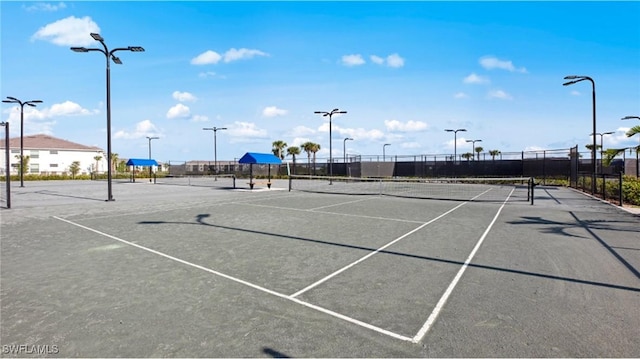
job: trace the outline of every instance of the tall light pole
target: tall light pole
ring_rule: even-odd
[[[6,192],[6,208],[11,209],[11,200],[10,193],[11,195],[10,186],[10,150],[9,139],[10,141],[9,134],[9,122],[0,122],[0,126],[5,127],[5,170]]]
[[[595,133],[595,134],[600,136],[600,150],[601,156],[600,173],[603,173],[603,166],[602,162],[603,152],[603,136],[606,135],[613,134],[615,133],[611,131],[609,132],[599,133]],[[590,134],[593,136],[594,134]]]
[[[15,103],[19,104],[20,108],[20,165],[19,169],[20,181],[20,187],[24,187],[24,183],[23,176],[25,170],[24,167],[24,156],[23,151],[24,145],[23,141],[24,137],[23,125],[24,119],[24,105],[35,107],[37,103],[42,103],[43,101],[39,100],[21,101],[14,97],[7,96],[7,100],[2,100],[2,102],[7,103]]]
[[[155,139],[159,139],[159,137],[153,137],[147,136],[148,142],[149,156],[149,160],[153,159],[152,158],[151,153],[151,140]],[[152,182],[152,166],[149,166],[149,182]]]
[[[329,168],[330,184],[332,184],[331,178],[333,173],[332,170],[332,163],[333,165],[332,158],[332,116],[335,114],[345,114],[348,112],[346,111],[342,111],[336,108],[329,112],[323,111],[314,111],[315,114],[320,114],[324,117],[329,117],[329,121],[330,125],[329,128],[329,157],[330,155],[329,164]]]
[[[478,142],[482,142],[482,140],[478,140],[480,139],[476,140],[466,140],[467,143],[472,143],[472,157],[475,161],[475,143]]]
[[[122,61],[114,55],[115,52],[120,51],[143,52],[145,51],[143,47],[137,46],[129,46],[125,48],[117,48],[110,50],[108,48],[100,34],[96,33],[91,33],[90,36],[95,40],[100,42],[104,49],[97,48],[75,47],[71,47],[70,49],[75,52],[84,52],[97,51],[103,53],[106,59],[106,100],[107,122],[107,140],[108,184],[108,196],[106,201],[114,201],[112,193],[112,169],[111,132],[111,107],[110,84],[110,58],[116,64],[122,64]]]
[[[351,140],[353,140],[353,138],[350,138],[348,137],[343,140],[343,153],[344,161],[345,165],[347,161],[346,148],[346,141]]]
[[[209,128],[203,128],[203,130],[208,130],[213,131],[214,135],[214,181],[217,181],[217,175],[218,171],[217,164],[217,143],[216,135],[217,131],[222,130],[227,130],[227,128],[224,128],[213,127]]]
[[[640,176],[640,164],[638,154],[639,149],[640,151],[640,144],[637,148],[636,146],[636,177],[639,178]],[[626,116],[620,119],[622,120],[626,120],[635,119],[640,120],[640,116]],[[640,135],[639,138],[640,140]]]
[[[383,145],[383,162],[387,161],[386,160],[385,157],[386,159],[386,151],[385,153],[386,146],[390,146],[392,144],[387,143]]]
[[[591,82],[592,86],[592,116],[593,118],[592,122],[593,129],[592,131],[593,135],[592,162],[592,194],[596,193],[596,173],[597,169],[596,160],[596,138],[595,133],[597,132],[596,125],[596,102],[595,83],[592,78],[587,76],[582,76],[570,75],[563,78],[566,80],[572,80],[567,82],[563,83],[563,86],[568,86],[586,80]]]
[[[457,160],[457,132],[466,132],[467,130],[462,128],[460,129],[445,129],[446,132],[453,132],[454,134],[454,166]]]

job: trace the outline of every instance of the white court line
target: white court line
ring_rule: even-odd
[[[347,204],[355,203],[360,202],[367,200],[371,200],[373,198],[362,198],[364,199],[360,199],[351,201],[343,202],[336,204],[329,205],[317,207],[309,209],[309,210],[313,211],[321,209],[339,206]]]
[[[474,197],[469,201],[464,202],[447,211],[435,218],[406,233],[372,252],[355,261],[323,278],[293,294],[289,297],[294,298],[307,291],[317,286],[339,274],[358,264],[383,250],[406,237],[418,231],[428,225],[440,219],[473,200],[490,191],[490,189]]]
[[[491,222],[482,235],[458,272],[436,305],[432,312],[423,326],[413,338],[412,342],[416,343],[420,342],[429,330],[437,318],[452,292],[467,268],[497,219],[505,205],[515,190],[515,188],[513,188],[499,209]]]
[[[266,208],[273,209],[277,209],[293,211],[302,212],[309,212],[323,214],[333,215],[343,217],[351,217],[371,219],[400,222],[407,223],[424,223],[423,221],[409,220],[393,218],[386,217],[370,216],[353,214],[343,213],[330,212],[326,211],[319,211],[312,209],[304,209],[266,205],[251,203],[232,203],[237,204],[253,206]]]
[[[401,335],[370,324],[361,321],[327,309],[286,295],[231,276],[178,258],[150,248],[134,243],[77,223],[59,217],[53,216],[56,219],[123,243],[163,257],[227,279],[266,293],[279,297],[332,316],[362,327],[366,328],[391,337],[405,341],[412,341],[412,338]]]

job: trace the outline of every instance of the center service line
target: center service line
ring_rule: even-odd
[[[493,219],[482,235],[458,272],[436,305],[432,312],[423,326],[413,338],[412,342],[417,343],[421,341],[434,323],[449,297],[465,271],[486,237],[495,223],[502,210],[513,193],[515,189],[514,187],[509,194],[498,210]]]
[[[411,342],[412,338],[395,333],[390,331],[327,309],[289,296],[234,277],[178,258],[152,249],[114,236],[80,224],[55,216],[52,217],[67,223],[87,230],[123,243],[163,257],[204,271],[227,279],[272,295],[284,299],[288,300],[314,310],[324,313],[351,323],[377,332],[400,340]]]
[[[408,232],[383,246],[340,269],[321,279],[310,285],[291,295],[290,298],[294,298],[307,291],[317,286],[339,274],[356,265],[385,249],[397,242],[418,231],[428,225],[438,220],[477,198],[489,191],[487,190],[467,201],[462,203],[431,220]]]

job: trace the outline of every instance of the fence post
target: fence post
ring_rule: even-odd
[[[618,188],[619,192],[619,206],[621,206],[622,207],[624,202],[623,199],[623,173],[621,172],[619,172],[619,184]]]
[[[601,174],[602,178],[602,184],[601,188],[602,192],[602,197],[605,201],[606,199],[606,182],[605,175],[603,174]]]

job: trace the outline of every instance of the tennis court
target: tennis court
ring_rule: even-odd
[[[527,199],[527,185],[500,186],[500,191],[481,190],[467,199],[443,200],[412,198],[414,189],[401,195],[316,193],[306,190],[289,190],[288,180],[275,180],[270,188],[247,189],[246,181],[219,178],[214,184],[211,179],[160,179],[156,182],[114,183],[114,202],[106,202],[106,182],[29,182],[12,192],[13,209],[1,211],[1,337],[4,356],[121,357],[629,357],[640,357],[637,336],[640,320],[640,217],[569,189],[537,186],[534,206]]]

